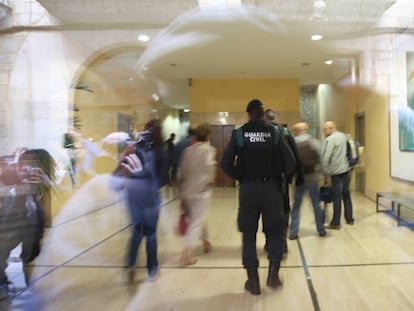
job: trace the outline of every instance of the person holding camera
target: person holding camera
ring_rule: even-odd
[[[1,175],[1,184],[2,194],[1,198],[0,229],[0,295],[7,298],[8,288],[10,283],[6,275],[7,261],[11,251],[22,242],[22,250],[20,256],[23,264],[23,268],[26,284],[30,285],[31,267],[28,265],[40,254],[41,246],[41,241],[43,237],[45,225],[45,219],[43,207],[50,202],[50,194],[54,180],[56,163],[50,154],[45,149],[26,149],[17,157],[18,159],[14,169],[2,170]]]
[[[162,147],[161,125],[157,119],[151,119],[145,126],[141,137],[137,142],[127,147],[121,156],[118,167],[114,174],[120,182],[111,186],[117,190],[126,189],[127,203],[132,222],[132,232],[128,249],[127,266],[128,281],[131,285],[134,280],[138,249],[143,238],[146,237],[147,267],[149,281],[153,281],[157,278],[159,271],[159,266],[157,254],[157,226],[161,203],[159,189],[169,181],[166,180],[168,165],[168,159],[167,154]]]

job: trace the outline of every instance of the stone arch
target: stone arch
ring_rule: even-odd
[[[72,109],[75,95],[70,89],[71,82],[77,83],[76,77],[93,64],[97,64],[101,57],[115,55],[132,49],[141,53],[145,47],[132,41],[129,32],[122,32],[117,36],[108,35],[96,36],[89,34],[83,37],[74,32],[32,32],[25,36],[13,58],[11,66],[7,87],[7,106],[9,110],[6,119],[12,120],[6,129],[6,140],[10,143],[4,148],[8,154],[16,147],[24,146],[48,149],[57,160],[66,161],[66,152],[62,149],[63,143],[63,134],[72,128],[68,122],[70,109]],[[85,51],[85,46],[91,49]],[[5,98],[1,95],[1,101]]]
[[[120,64],[119,70],[125,74],[124,80],[129,79],[134,82],[124,81],[120,81],[120,85],[112,85],[112,89],[108,91],[111,87],[105,80],[99,80],[99,70],[105,66],[111,66],[114,64],[108,65],[112,60],[120,56],[130,53],[136,53],[136,64],[145,49],[146,48],[138,44],[123,44],[116,43],[104,47],[91,53],[78,67],[74,72],[72,76],[70,97],[68,101],[68,107],[69,111],[73,111],[73,117],[68,118],[68,127],[76,127],[90,137],[93,133],[91,123],[87,124],[81,124],[84,122],[89,122],[91,116],[87,116],[89,112],[93,111],[92,101],[96,106],[96,111],[93,113],[101,115],[100,121],[105,119],[114,126],[113,119],[107,118],[109,114],[113,113],[112,118],[118,113],[126,115],[133,115],[137,124],[141,124],[148,116],[151,113],[149,107],[144,114],[140,109],[144,105],[150,105],[151,99],[144,96],[140,97],[137,90],[141,86],[147,88],[156,88],[150,81],[142,79],[135,68],[122,67],[126,64]],[[121,103],[114,103],[113,107],[109,107],[107,102],[108,98],[115,98],[114,101],[120,101]],[[109,127],[106,132],[117,131],[116,127]],[[98,104],[94,98],[101,98],[104,102]],[[85,101],[89,98],[88,107],[82,107]],[[113,67],[114,75],[119,74],[118,69]],[[98,132],[94,137],[102,136],[104,132]],[[135,106],[133,102],[135,99],[139,105]],[[100,104],[104,108],[98,110]],[[100,87],[99,83],[106,87]],[[82,110],[88,110],[88,112],[82,112]],[[98,131],[100,131],[102,127],[98,127]],[[109,111],[105,115],[105,110]],[[131,103],[127,102],[131,99]]]

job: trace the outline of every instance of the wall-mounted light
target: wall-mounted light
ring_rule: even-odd
[[[227,124],[227,120],[229,113],[227,112],[217,112],[217,116],[220,123],[223,124]]]
[[[330,65],[334,63],[333,62],[332,60],[326,60],[325,63],[326,65]]]
[[[228,117],[228,112],[217,112],[217,115],[222,118],[223,117]]]

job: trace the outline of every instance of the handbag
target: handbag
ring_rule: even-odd
[[[333,188],[329,186],[324,185],[320,187],[319,191],[320,201],[324,202],[325,203],[329,203],[333,201],[334,193],[334,192]]]
[[[178,230],[178,234],[182,236],[184,236],[186,234],[188,226],[188,217],[186,213],[182,213],[179,218]]]

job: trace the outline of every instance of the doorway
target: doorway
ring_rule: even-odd
[[[355,139],[360,145],[360,158],[358,166],[354,168],[355,174],[355,190],[362,193],[365,193],[365,169],[363,161],[364,157],[363,156],[363,150],[365,147],[365,112],[362,112],[355,114]]]
[[[217,150],[216,159],[217,163],[216,170],[216,177],[215,186],[220,187],[235,187],[235,180],[227,176],[222,170],[220,166],[220,162],[223,155],[225,149],[227,145],[230,140],[232,131],[235,129],[235,125],[211,125],[211,143]]]
[[[125,132],[129,134],[133,134],[134,130],[134,117],[131,115],[124,114],[122,113],[118,113],[117,116],[117,130],[120,132]]]
[[[117,131],[119,132],[123,132],[128,133],[131,138],[134,132],[134,118],[133,116],[121,113],[117,113]],[[118,143],[118,156],[123,152],[127,145],[123,143]]]

